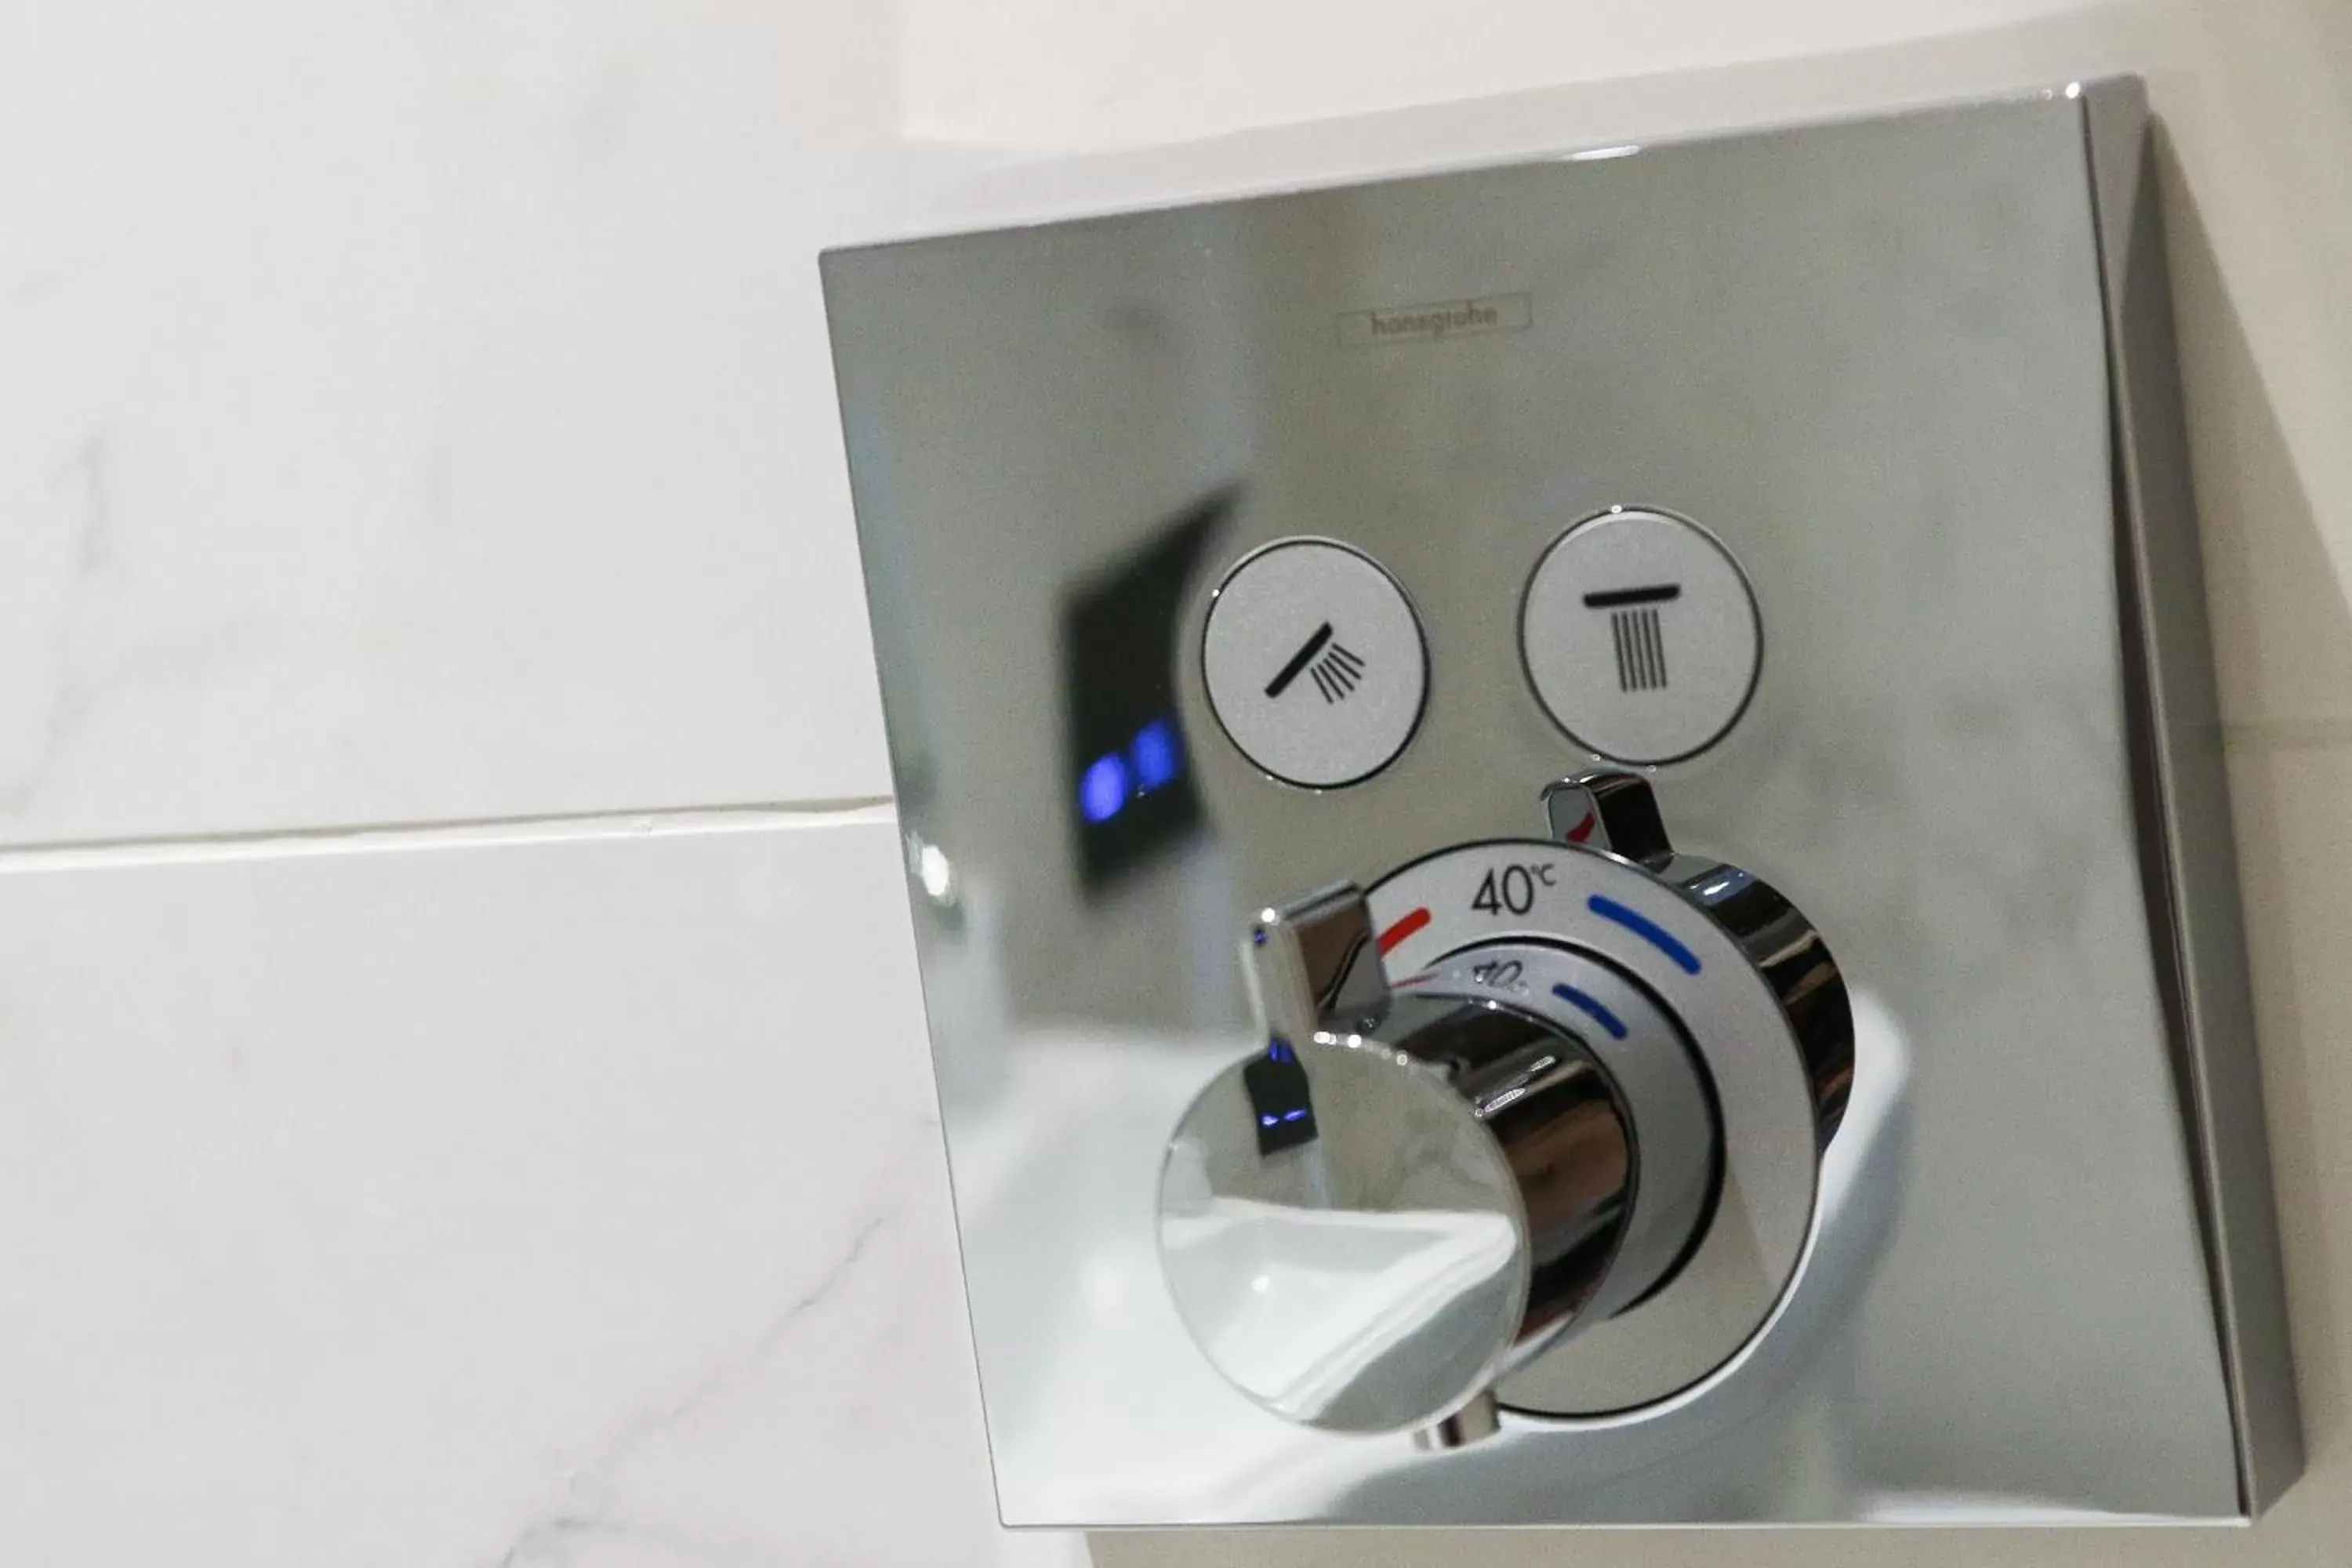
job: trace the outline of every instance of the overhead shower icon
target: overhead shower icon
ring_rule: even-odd
[[[1586,607],[1609,611],[1619,689],[1627,692],[1663,690],[1669,685],[1665,647],[1658,606],[1679,598],[1682,589],[1678,583],[1591,593],[1583,596]]]
[[[1367,668],[1364,658],[1336,640],[1333,625],[1326,621],[1297,649],[1265,689],[1268,700],[1277,699],[1304,673],[1309,675],[1328,705],[1344,700],[1359,686]]]

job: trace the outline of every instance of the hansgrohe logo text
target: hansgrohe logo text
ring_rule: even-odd
[[[1483,301],[1466,301],[1460,304],[1391,314],[1375,311],[1368,312],[1371,332],[1375,338],[1423,334],[1441,336],[1453,330],[1491,326],[1500,319],[1493,306]]]
[[[1528,328],[1532,321],[1531,299],[1526,292],[1345,312],[1339,319],[1340,342],[1348,346],[1442,340],[1448,337],[1518,331]]]

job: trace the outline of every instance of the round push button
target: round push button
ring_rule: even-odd
[[[1569,530],[1546,551],[1528,584],[1520,618],[1523,658],[1536,694],[1557,723],[1577,742],[1606,758],[1645,766],[1680,761],[1709,748],[1737,722],[1754,689],[1761,657],[1761,621],[1745,574],[1716,537],[1691,522],[1654,510],[1620,510],[1591,519]]]
[[[1328,788],[1355,784],[1379,772],[1404,748],[1418,724],[1428,686],[1427,655],[1417,616],[1402,588],[1380,564],[1354,548],[1326,540],[1302,538],[1276,541],[1234,564],[1214,595],[1203,633],[1203,672],[1210,705],[1230,739],[1255,764],[1278,780],[1305,787]]]

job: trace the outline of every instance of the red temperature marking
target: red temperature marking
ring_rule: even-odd
[[[1383,956],[1430,924],[1433,918],[1430,910],[1421,906],[1410,911],[1380,934],[1377,946]]]
[[[1597,814],[1588,811],[1581,821],[1566,834],[1567,841],[1573,844],[1582,844],[1587,841],[1598,825]]]

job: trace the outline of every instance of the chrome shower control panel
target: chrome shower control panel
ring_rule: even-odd
[[[1538,162],[832,252],[824,274],[973,1339],[1002,1516],[1011,1524],[1990,1522],[2246,1517],[2291,1483],[2301,1462],[2208,642],[2140,92],[2121,80],[1958,108]]]

